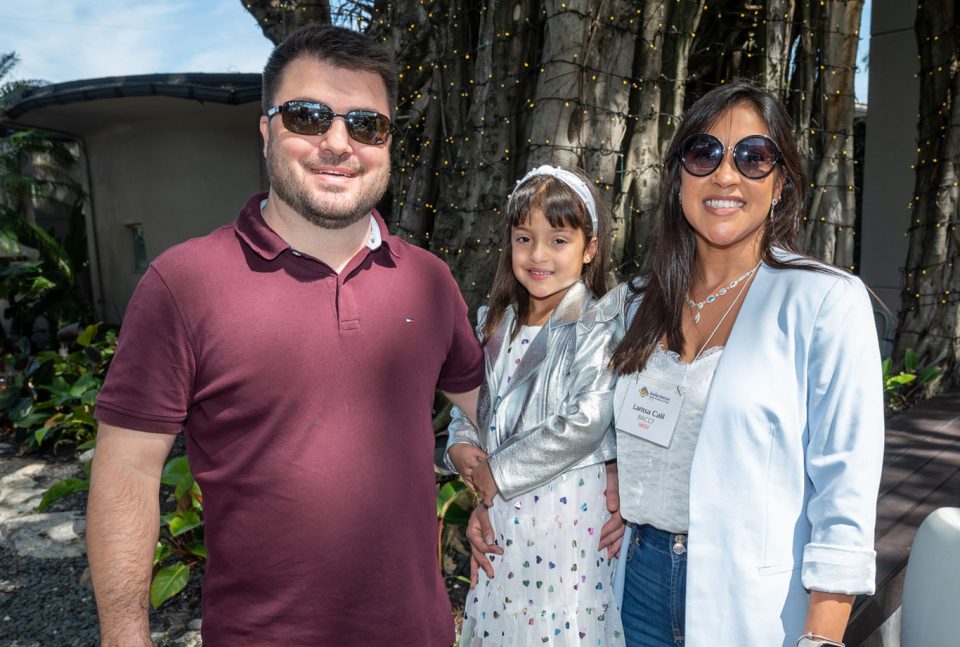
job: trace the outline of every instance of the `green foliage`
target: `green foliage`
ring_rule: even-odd
[[[187,456],[178,456],[168,460],[161,473],[161,484],[167,488],[172,488],[176,508],[171,512],[161,515],[160,533],[153,563],[154,573],[150,595],[152,604],[156,609],[168,599],[178,594],[187,583],[191,567],[206,559],[206,549],[203,542],[202,495],[191,473]]]
[[[52,135],[34,131],[0,130],[0,298],[8,303],[4,316],[10,320],[11,338],[0,328],[0,342],[5,353],[11,353],[17,337],[33,338],[39,320],[45,322],[47,345],[55,344],[54,333],[67,323],[91,321],[89,304],[82,285],[83,270],[87,264],[87,248],[83,206],[87,195],[66,171],[77,162],[79,151],[77,144]],[[68,233],[60,241],[36,223],[29,213],[69,213]],[[37,82],[0,83],[0,109],[13,93],[36,86]],[[18,62],[15,53],[0,54],[0,82]]]
[[[176,562],[160,569],[153,578],[150,589],[150,599],[153,607],[158,608],[165,601],[180,592],[189,580],[190,566],[182,562]]]
[[[41,351],[33,355],[28,341],[24,337],[18,340],[15,354],[5,356],[4,363],[8,370],[5,388],[0,393],[0,413],[10,422],[22,444],[22,451],[36,451],[45,447],[58,448],[66,444],[80,449],[95,439],[96,425],[93,415],[94,402],[116,348],[116,332],[112,329],[102,329],[99,323],[84,328],[69,347],[65,346],[58,351]]]
[[[469,556],[469,552],[464,543],[464,532],[475,503],[475,497],[468,489],[463,481],[457,479],[439,483],[437,501],[438,531],[438,557],[442,570],[449,575],[457,570],[458,554],[461,559]],[[470,581],[462,576],[459,578],[468,582]]]
[[[54,502],[60,499],[77,492],[85,492],[89,490],[89,478],[83,479],[69,478],[54,484],[45,492],[38,507],[38,512],[43,512]]]
[[[86,194],[70,180],[53,179],[76,160],[68,144],[52,140],[34,132],[18,132],[0,138],[0,298],[9,302],[5,314],[9,320],[12,337],[31,337],[38,320],[44,320],[49,331],[54,332],[70,321],[90,321],[90,308],[80,281],[81,270],[87,265],[87,250],[83,206]],[[70,210],[68,234],[61,242],[25,215],[29,205],[37,209]],[[36,160],[47,160],[45,170]]]
[[[151,603],[155,609],[182,591],[188,581],[192,566],[204,561],[208,555],[203,540],[202,494],[190,471],[187,456],[177,456],[167,461],[161,475],[162,495],[172,489],[176,507],[170,512],[161,515],[160,532],[153,560],[153,575],[150,591]],[[38,508],[42,512],[55,501],[71,494],[89,490],[89,463],[85,469],[87,479],[68,478],[55,484],[46,491]]]
[[[893,374],[893,362],[890,356],[882,362],[882,374],[885,394],[887,398],[887,406],[893,413],[910,407],[923,396],[926,387],[941,375],[942,369],[937,366],[921,366],[919,356],[911,349],[907,349],[904,354],[903,368],[898,374]]]

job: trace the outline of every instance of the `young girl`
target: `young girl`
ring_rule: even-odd
[[[522,177],[508,200],[504,236],[505,241],[488,308],[480,311],[479,333],[486,356],[486,377],[478,405],[479,432],[455,410],[448,450],[451,461],[488,507],[495,538],[503,554],[492,557],[495,574],[479,573],[477,583],[467,596],[461,647],[543,645],[623,645],[622,627],[612,592],[613,564],[598,548],[602,527],[609,517],[605,495],[607,472],[605,463],[615,457],[615,442],[611,425],[613,380],[607,367],[614,344],[613,331],[584,313],[602,293],[609,246],[608,229],[596,190],[582,172],[543,165]]]

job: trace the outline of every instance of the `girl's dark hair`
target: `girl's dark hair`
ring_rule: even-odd
[[[653,238],[656,247],[643,278],[633,277],[629,283],[633,299],[642,294],[642,301],[630,326],[614,353],[611,363],[617,373],[626,374],[642,370],[657,344],[666,337],[669,349],[679,352],[683,350],[682,316],[690,286],[696,255],[696,235],[683,213],[679,197],[682,170],[678,148],[690,135],[705,132],[727,111],[740,104],[746,104],[755,109],[767,127],[770,136],[776,143],[782,155],[774,173],[782,182],[782,193],[773,215],[765,224],[761,242],[761,259],[767,266],[778,269],[791,267],[817,271],[832,271],[813,262],[779,260],[774,254],[773,247],[798,254],[797,241],[801,212],[805,199],[806,179],[802,161],[796,146],[792,121],[779,100],[774,94],[742,80],[716,87],[702,96],[687,110],[667,149],[662,170],[659,214]]]
[[[577,193],[561,180],[549,175],[537,175],[516,187],[507,205],[502,232],[503,247],[490,295],[489,307],[481,333],[481,340],[484,345],[490,338],[510,306],[514,306],[516,315],[511,338],[517,335],[529,313],[529,297],[526,290],[515,277],[512,265],[512,229],[526,222],[533,210],[539,210],[553,227],[567,226],[582,231],[586,246],[594,235],[597,239],[597,250],[581,279],[596,299],[606,293],[606,272],[610,254],[609,218],[594,184],[582,170],[574,167],[564,167],[582,179],[593,197],[597,212],[598,230],[594,231],[589,211]]]

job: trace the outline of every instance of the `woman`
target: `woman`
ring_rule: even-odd
[[[618,437],[621,512],[634,531],[626,553],[626,578],[622,612],[627,645],[644,647],[730,645],[755,647],[840,644],[854,595],[874,592],[873,534],[882,455],[883,427],[880,359],[868,295],[860,280],[797,253],[796,242],[806,183],[788,115],[772,94],[741,82],[721,86],[704,95],[686,113],[665,157],[655,259],[649,272],[612,291],[599,305],[599,320],[622,320],[625,334],[611,360],[619,377],[614,407]]]

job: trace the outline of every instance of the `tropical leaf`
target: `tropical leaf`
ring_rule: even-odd
[[[168,557],[173,553],[173,549],[171,545],[158,541],[155,550],[153,561],[153,566],[156,566]]]
[[[919,358],[914,350],[909,348],[905,351],[904,360],[904,369],[908,372],[912,372],[916,370],[919,365]]]
[[[179,483],[186,477],[190,476],[189,462],[186,456],[179,456],[169,460],[164,466],[161,475],[161,482],[166,485],[176,486]]]
[[[176,562],[170,566],[160,569],[154,577],[150,589],[150,598],[152,606],[156,609],[168,599],[181,591],[189,580],[190,567],[182,562]]]
[[[54,502],[76,492],[84,492],[89,490],[89,481],[85,479],[69,478],[56,483],[45,492],[38,507],[38,512],[43,512]]]
[[[96,336],[100,326],[100,323],[96,323],[84,328],[77,337],[76,342],[79,346],[85,347],[89,346]]]
[[[196,510],[189,508],[181,513],[175,514],[168,524],[168,527],[172,536],[177,537],[203,524],[202,520]]]

